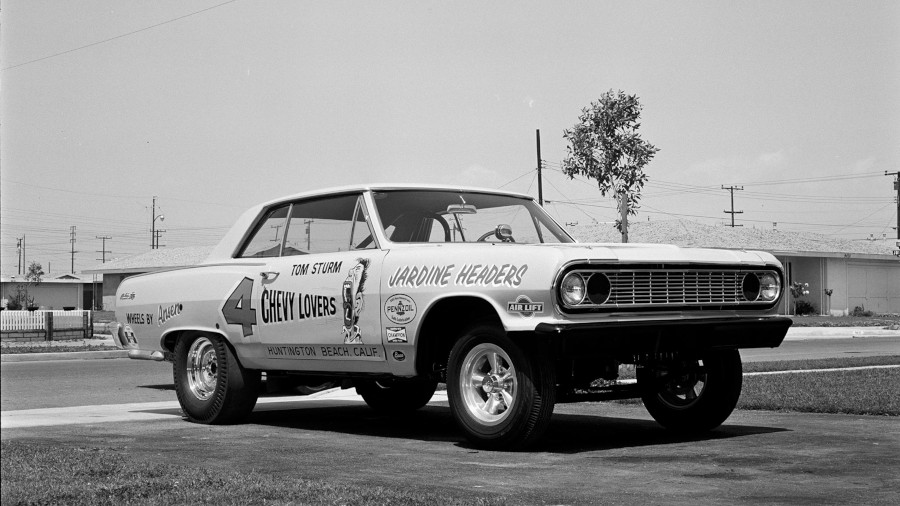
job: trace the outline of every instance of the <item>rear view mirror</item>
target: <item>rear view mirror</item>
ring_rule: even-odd
[[[451,204],[447,206],[446,212],[450,214],[456,215],[465,214],[477,214],[477,209],[474,205],[466,204]]]

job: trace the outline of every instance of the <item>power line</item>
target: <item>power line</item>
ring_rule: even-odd
[[[534,169],[529,169],[528,171],[517,177],[499,186],[498,189],[501,189],[506,186],[530,174],[536,170]]]
[[[5,67],[0,70],[5,71],[63,55],[123,38],[152,29],[214,9],[237,1],[239,0],[228,0],[228,1],[215,5],[184,15],[133,31],[99,41],[31,60],[11,66]]]

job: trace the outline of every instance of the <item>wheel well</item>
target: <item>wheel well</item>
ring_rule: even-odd
[[[234,347],[228,338],[224,334],[200,330],[176,330],[164,335],[161,340],[161,344],[162,348],[172,354],[174,354],[175,346],[178,340],[183,336],[195,334],[201,335],[206,334],[214,334],[221,338],[229,349],[237,362],[241,362],[240,357],[238,356]]]
[[[438,375],[440,381],[444,381],[448,357],[453,344],[461,335],[464,329],[479,321],[487,321],[502,327],[502,323],[494,308],[489,302],[477,297],[450,297],[439,301],[428,311],[419,330],[417,342],[416,369],[420,376]]]

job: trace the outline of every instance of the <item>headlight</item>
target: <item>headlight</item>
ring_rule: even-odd
[[[581,275],[576,273],[569,273],[564,277],[560,287],[560,296],[565,305],[570,306],[575,306],[579,304],[584,300],[585,294],[585,282]]]
[[[591,275],[587,283],[587,295],[589,300],[594,304],[601,305],[607,302],[610,296],[612,290],[609,278],[603,273],[596,273]]]
[[[743,297],[748,301],[753,302],[759,298],[761,286],[759,276],[755,273],[749,273],[744,276],[741,285]]]
[[[778,277],[771,273],[758,273],[759,282],[760,286],[759,291],[759,300],[768,301],[774,301],[780,295],[780,281]]]

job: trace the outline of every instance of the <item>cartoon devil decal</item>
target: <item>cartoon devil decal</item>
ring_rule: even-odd
[[[342,333],[345,344],[362,344],[359,325],[359,316],[364,307],[364,291],[369,259],[359,258],[354,266],[350,269],[342,287],[343,311],[343,324]]]

